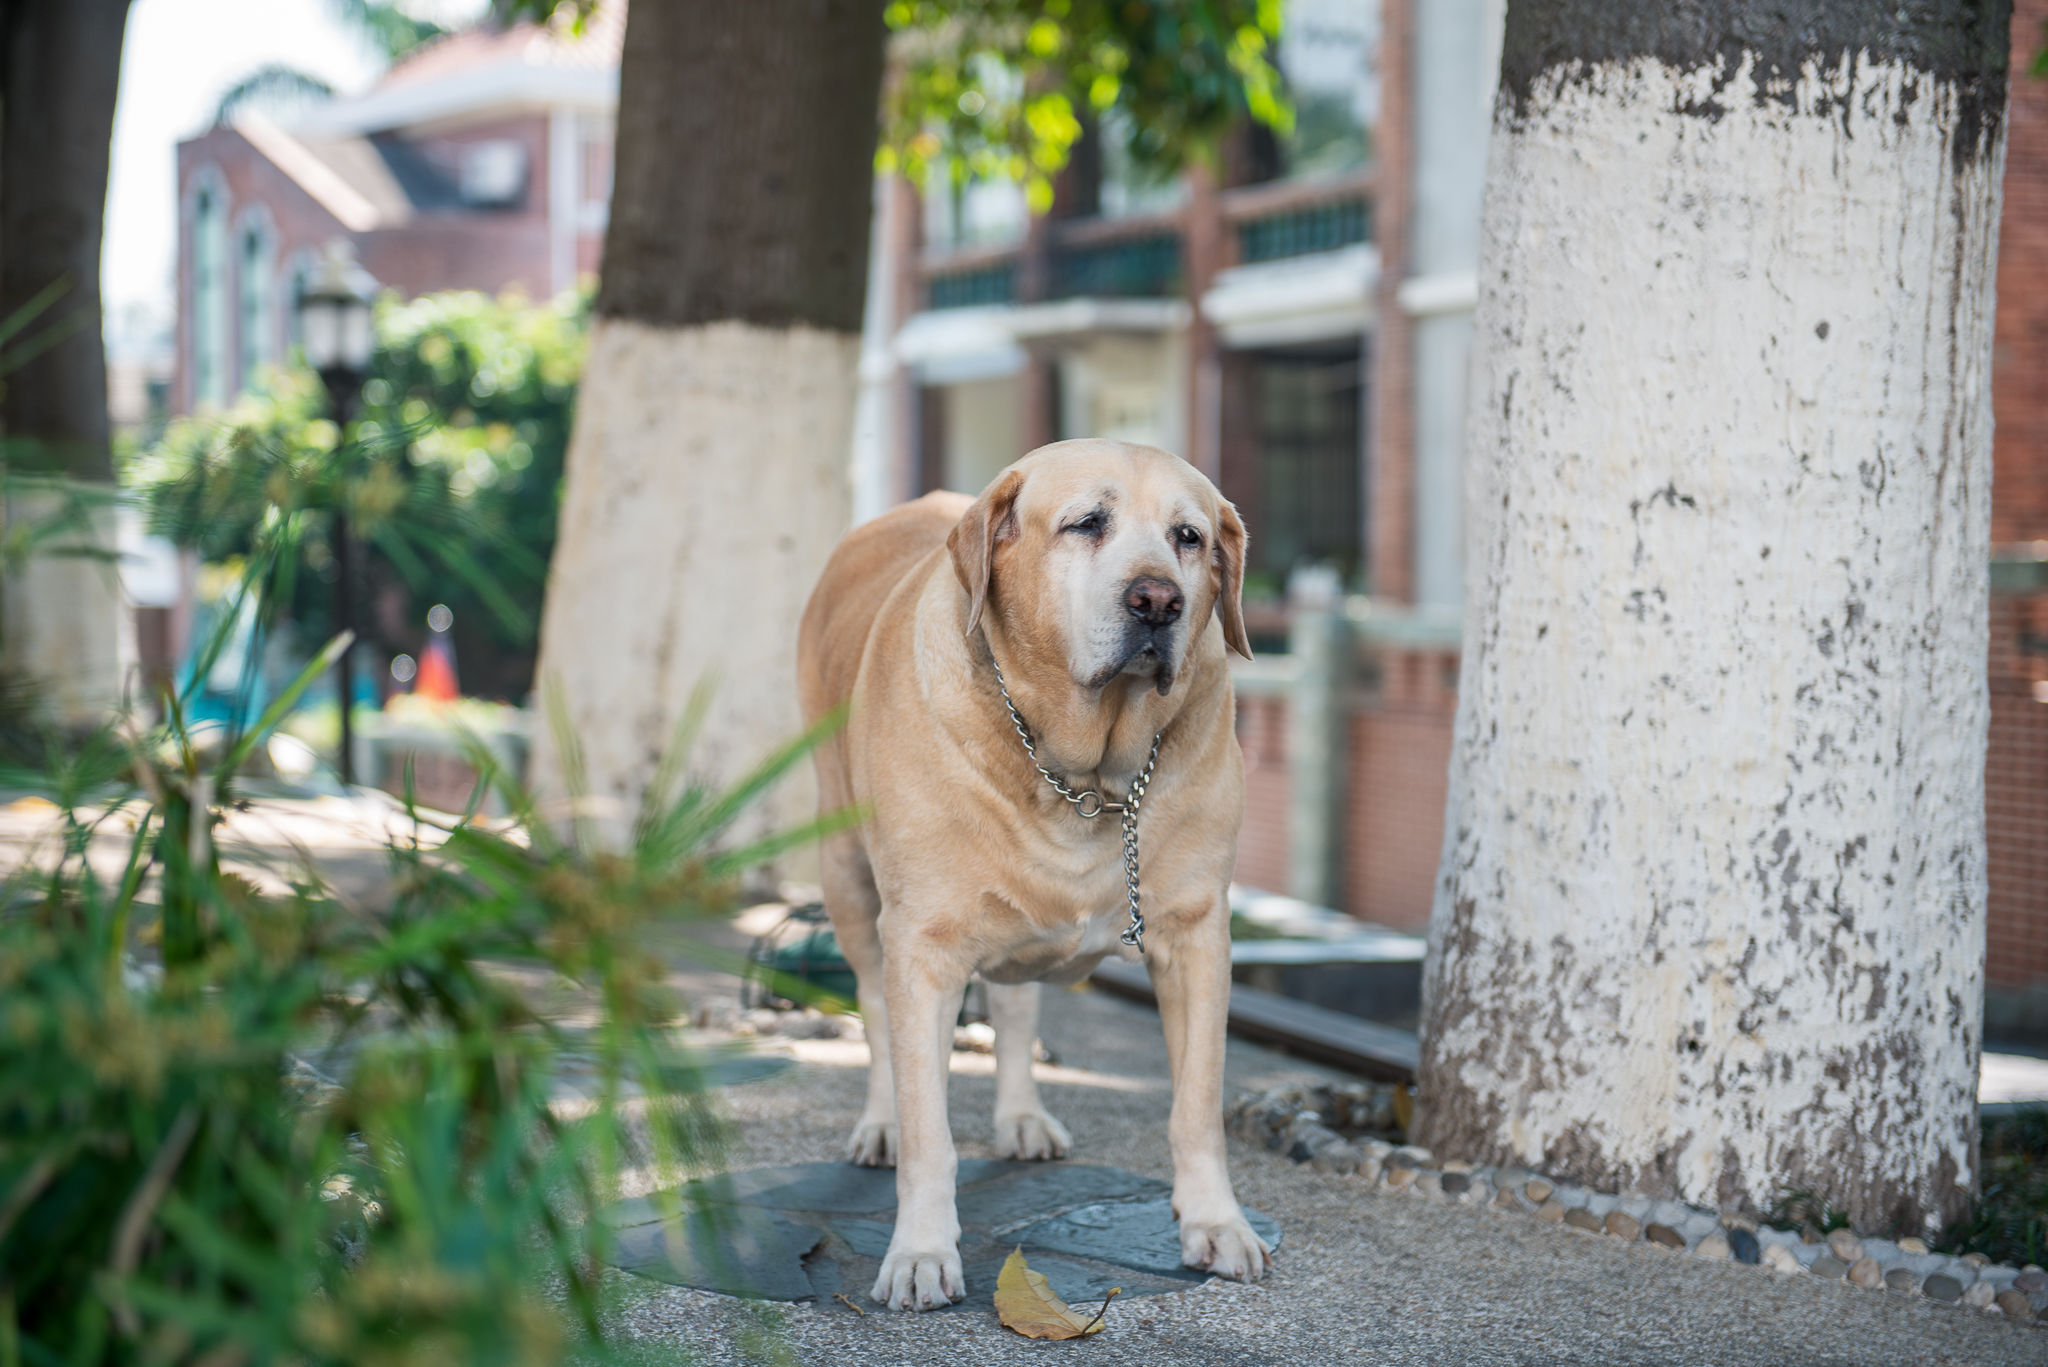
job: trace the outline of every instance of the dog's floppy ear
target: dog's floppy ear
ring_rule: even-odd
[[[1235,507],[1227,500],[1219,498],[1219,531],[1214,554],[1222,579],[1217,608],[1221,615],[1226,646],[1246,659],[1252,658],[1252,650],[1244,623],[1241,602],[1245,564],[1247,533]]]
[[[998,477],[969,508],[949,534],[947,543],[955,573],[970,602],[965,631],[972,633],[979,624],[987,598],[992,575],[994,549],[998,543],[1015,535],[1014,505],[1025,478],[1021,473],[1011,468]]]

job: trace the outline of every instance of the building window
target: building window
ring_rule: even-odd
[[[248,221],[239,233],[237,266],[239,366],[236,388],[245,392],[253,388],[260,369],[274,362],[276,333],[273,252],[269,233],[261,221]]]
[[[1280,140],[1279,158],[1287,175],[1337,174],[1364,166],[1369,152],[1369,129],[1378,116],[1379,91],[1376,65],[1379,36],[1379,7],[1350,0],[1286,0],[1283,34],[1276,59],[1295,107],[1295,127]]]
[[[224,190],[215,178],[201,185],[194,197],[191,217],[193,313],[191,329],[192,401],[195,407],[226,405],[229,395],[229,301],[227,291],[227,207]]]
[[[1261,520],[1251,540],[1252,570],[1277,587],[1299,564],[1333,563],[1347,579],[1355,581],[1364,564],[1361,349],[1355,344],[1258,352],[1253,356],[1253,388],[1257,427],[1257,504]]]

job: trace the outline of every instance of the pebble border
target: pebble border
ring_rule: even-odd
[[[2021,1268],[1993,1264],[1984,1254],[1935,1254],[1920,1239],[1861,1238],[1849,1230],[1778,1229],[1737,1210],[1717,1211],[1635,1193],[1605,1194],[1525,1169],[1437,1160],[1428,1149],[1365,1136],[1363,1132],[1397,1130],[1396,1085],[1340,1083],[1314,1087],[1288,1087],[1240,1096],[1226,1111],[1227,1130],[1233,1136],[1324,1172],[1356,1176],[1375,1188],[1528,1214],[1548,1222],[1627,1241],[1639,1240],[1702,1257],[1760,1265],[1783,1274],[1809,1274],[1907,1297],[1925,1297],[2028,1323],[2048,1323],[2048,1273],[2033,1263]]]

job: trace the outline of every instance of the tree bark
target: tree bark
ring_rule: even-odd
[[[1960,1217],[1974,1196],[1985,901],[1982,783],[1985,738],[1991,328],[2010,8],[2003,0],[1944,0],[1905,8],[1829,0],[1510,0],[1486,197],[1467,475],[1469,530],[1466,641],[1444,850],[1429,947],[1418,1139],[1459,1157],[1530,1164],[1580,1181],[1721,1205],[1766,1205],[1789,1189],[1819,1192],[1864,1228],[1936,1229]]]
[[[100,286],[100,261],[112,128],[128,0],[10,0],[0,6],[0,319],[11,319],[42,292],[61,281],[65,291],[0,354],[0,423],[7,441],[3,463],[9,468],[111,486],[112,472]],[[9,574],[0,591],[0,664],[36,680],[56,717],[67,722],[93,721],[116,705],[123,685],[125,616],[111,558],[35,557]],[[98,503],[90,528],[64,541],[112,556],[115,533],[110,505]],[[41,495],[9,499],[8,520],[48,517],[59,500]],[[16,366],[7,357],[32,354]]]
[[[704,0],[635,0],[628,20],[619,107],[616,179],[594,332],[569,455],[562,529],[551,569],[538,672],[542,691],[556,690],[584,758],[587,794],[629,819],[694,685],[707,679],[719,690],[693,765],[703,776],[728,781],[801,726],[794,690],[794,641],[801,608],[829,552],[851,521],[850,459],[884,39],[881,0],[774,0],[735,6]],[[754,815],[757,826],[806,816],[812,799],[792,782]],[[569,783],[553,735],[536,746],[536,786],[559,797]]]

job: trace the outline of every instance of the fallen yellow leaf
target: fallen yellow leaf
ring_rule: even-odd
[[[1405,1138],[1412,1124],[1414,1107],[1414,1095],[1411,1089],[1405,1085],[1395,1087],[1393,1098],[1393,1107],[1397,1124]]]
[[[1007,1258],[999,1273],[994,1301],[1001,1323],[1019,1334],[1036,1339],[1065,1340],[1100,1332],[1104,1325],[1102,1312],[1089,1319],[1072,1310],[1053,1292],[1045,1275],[1030,1270],[1019,1247]],[[1112,1299],[1121,1289],[1117,1288],[1109,1292]]]

